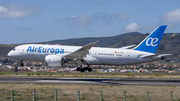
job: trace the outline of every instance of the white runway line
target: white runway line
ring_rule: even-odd
[[[70,84],[74,83],[87,84],[91,83],[92,84],[102,83],[104,82],[94,81],[66,81],[52,80],[39,80],[34,82],[39,83],[70,83]]]

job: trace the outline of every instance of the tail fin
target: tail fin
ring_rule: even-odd
[[[143,51],[153,53],[155,53],[156,50],[160,41],[165,30],[167,26],[168,25],[162,25],[158,27],[148,36],[138,45],[134,48],[134,50]]]

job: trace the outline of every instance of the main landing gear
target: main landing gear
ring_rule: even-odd
[[[86,71],[91,72],[92,70],[92,68],[88,66],[89,67],[85,67],[79,66],[81,67],[78,67],[77,66],[76,71],[85,72]]]
[[[20,66],[24,66],[23,60],[20,60]]]

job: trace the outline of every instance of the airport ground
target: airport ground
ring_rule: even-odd
[[[162,72],[155,73],[157,72],[151,73],[144,73],[146,72],[140,73],[124,73],[116,72],[102,73],[94,72],[84,73],[76,72],[72,73],[68,72],[26,72],[22,71],[14,72],[14,70],[10,70],[12,71],[1,71],[0,73],[0,77],[57,77],[74,78],[157,78],[174,79],[180,79],[180,74],[179,72],[173,73],[160,73]]]
[[[0,101],[9,101],[10,99],[11,94],[10,90],[14,90],[14,99],[17,100],[28,101],[32,100],[32,90],[35,89],[36,91],[36,99],[39,101],[50,101],[54,100],[54,93],[56,89],[58,93],[58,101],[75,101],[77,98],[77,91],[80,90],[80,94],[81,101],[99,101],[100,95],[100,91],[103,91],[103,97],[104,101],[123,101],[123,91],[126,91],[126,101],[142,101],[146,100],[146,91],[149,91],[149,100],[152,101],[169,101],[170,99],[170,92],[173,91],[173,101],[180,101],[180,86],[168,85],[169,86],[161,85],[130,85],[102,84],[54,84],[48,83],[50,84],[38,83],[0,83]],[[114,72],[110,73],[96,73],[98,72],[92,73],[75,73],[53,72],[21,72],[23,71],[14,72],[14,69],[9,72],[6,71],[0,72],[0,77],[47,77],[70,78],[74,77],[75,78],[140,78],[147,79],[145,78],[154,79],[180,79],[180,73],[118,73]]]
[[[156,73],[149,74],[143,73],[136,74],[120,73],[115,74],[109,73],[46,73],[32,73],[32,74],[28,72],[24,73],[19,72],[15,73],[1,72],[1,76],[0,79],[4,78],[5,80],[9,82],[10,83],[0,83],[0,101],[9,101],[11,98],[11,90],[14,90],[14,100],[29,101],[31,101],[33,97],[32,92],[35,88],[36,96],[36,100],[39,101],[53,101],[54,99],[54,94],[56,89],[57,91],[58,101],[75,101],[77,98],[77,92],[79,89],[80,93],[80,97],[81,101],[99,101],[100,97],[100,91],[103,91],[103,97],[104,101],[123,101],[123,91],[126,91],[126,101],[142,101],[146,100],[146,92],[149,91],[149,100],[152,101],[169,101],[170,99],[170,92],[173,91],[173,101],[180,101],[180,86],[168,85],[141,85],[135,84],[131,85],[121,84],[91,84],[93,83],[79,84],[54,84],[50,82],[48,84],[40,82],[36,83],[11,83],[8,80],[9,77],[13,79],[13,78],[18,79],[18,77],[24,76],[23,80],[27,79],[25,77],[29,77],[48,78],[52,78],[52,80],[56,80],[52,77],[60,78],[65,77],[72,77],[74,76],[79,78],[83,78],[87,77],[88,78],[94,77],[101,78],[99,77],[110,78],[119,78],[121,77],[125,79],[137,79],[137,77],[143,77],[141,78],[145,80],[144,81],[148,80],[145,78],[154,79],[161,78],[165,78],[169,77],[169,79],[176,79],[172,81],[166,81],[168,82],[172,82],[179,83],[179,74],[174,73],[170,74]],[[21,77],[19,80],[17,81],[22,81]]]
[[[54,94],[56,89],[57,91],[57,95],[58,101],[75,101],[77,98],[77,91],[80,90],[80,97],[81,101],[99,101],[100,97],[100,91],[103,91],[103,97],[104,101],[123,101],[123,91],[126,91],[126,101],[145,101],[146,99],[146,91],[149,91],[149,100],[152,101],[169,101],[170,99],[170,92],[173,91],[173,101],[179,101],[180,99],[180,86],[157,86],[153,85],[149,86],[141,85],[103,85],[79,84],[44,84],[40,83],[34,84],[23,84],[5,83],[1,83],[0,86],[0,97],[1,101],[10,100],[11,92],[9,91],[14,90],[14,100],[17,100],[28,101],[32,100],[32,92],[35,88],[36,98],[36,100],[41,101],[53,101],[54,99]]]

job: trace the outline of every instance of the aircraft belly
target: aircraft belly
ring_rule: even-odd
[[[95,57],[91,56],[86,56],[88,57],[84,60],[88,61],[89,64],[94,65],[102,65],[102,62],[100,61],[98,61],[100,60]]]
[[[43,54],[28,54],[24,55],[18,59],[27,60],[31,60],[34,61],[32,60],[37,61],[45,61],[45,56],[47,55]]]
[[[125,61],[124,61],[123,57],[98,57],[98,60],[101,61],[102,65],[123,65]]]

